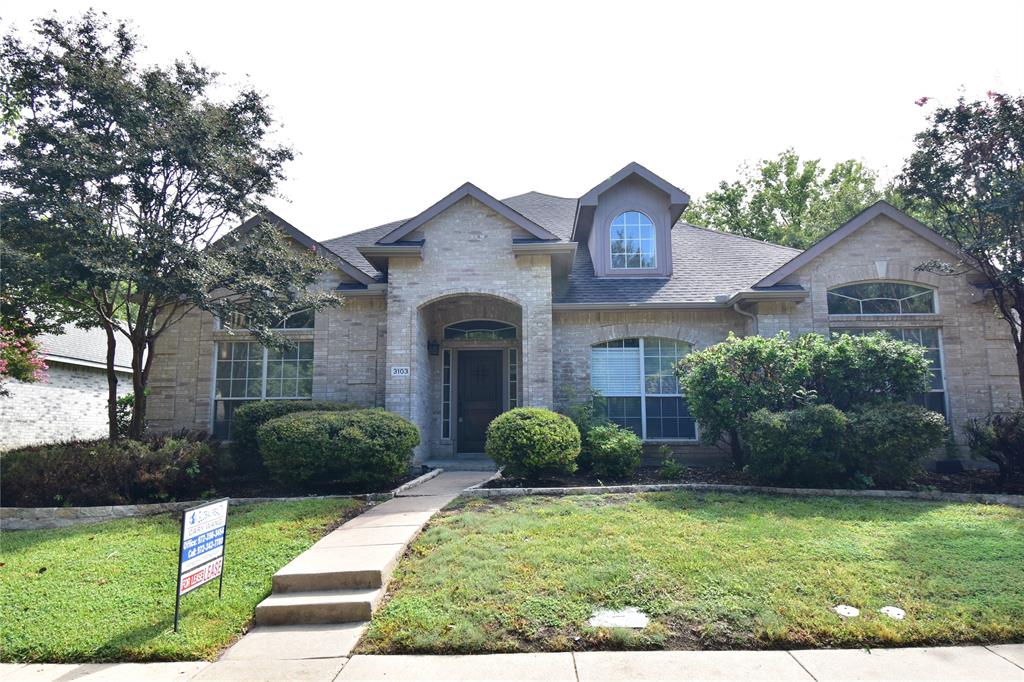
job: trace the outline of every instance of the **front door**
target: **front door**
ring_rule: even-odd
[[[487,426],[492,420],[502,412],[502,362],[503,354],[501,350],[459,350],[457,367],[458,379],[458,420],[457,451],[464,453],[483,453]]]

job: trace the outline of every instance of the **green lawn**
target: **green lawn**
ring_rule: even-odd
[[[180,631],[173,633],[174,596],[180,515],[168,515],[41,531],[3,532],[0,540],[0,660],[26,662],[142,661],[210,659],[239,635],[251,619],[255,605],[269,594],[272,574],[318,539],[324,532],[363,507],[359,501],[337,499],[236,506],[229,510],[223,600],[218,600],[215,582],[183,597]]]
[[[464,499],[435,519],[400,564],[390,599],[374,619],[358,651],[365,653],[429,653],[620,648],[750,648],[905,645],[1024,641],[1024,510],[1001,506],[826,498],[669,493],[551,498],[523,498],[503,503]],[[652,624],[644,631],[593,629],[584,624],[595,608],[636,606],[652,616]],[[844,621],[829,609],[840,602],[857,606],[862,616]],[[898,622],[877,612],[885,604],[906,609],[907,619]]]

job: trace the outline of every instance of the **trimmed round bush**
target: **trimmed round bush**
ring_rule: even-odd
[[[296,412],[272,419],[259,427],[257,434],[259,449],[268,473],[273,480],[295,489],[303,489],[313,484],[335,482],[350,486],[365,486],[369,489],[388,485],[409,471],[414,449],[420,442],[419,430],[404,418],[379,408],[324,412]]]
[[[576,469],[576,461],[581,449],[580,431],[569,417],[544,408],[515,408],[500,415],[491,422],[487,429],[485,451],[496,463],[505,467],[505,471],[509,476],[533,479],[546,475],[573,473]]]
[[[263,473],[263,465],[258,448],[257,433],[259,427],[272,419],[292,413],[311,411],[340,411],[358,409],[357,405],[321,400],[267,400],[247,403],[238,407],[233,414],[231,451],[237,471],[241,474]]]
[[[761,409],[754,412],[743,426],[742,435],[748,458],[747,469],[758,482],[764,484],[815,487],[833,487],[846,482],[847,470],[842,459],[848,421],[847,416],[831,405],[811,405],[795,410],[777,412]]]
[[[612,423],[590,428],[586,435],[592,470],[596,475],[613,478],[625,478],[633,475],[641,464],[642,441],[633,431]]]
[[[917,405],[902,403],[886,403],[860,408],[847,413],[849,424],[846,448],[847,467],[851,475],[870,479],[870,483],[882,488],[904,484],[920,471],[922,459],[932,450],[942,445],[947,434],[947,425],[942,415]]]

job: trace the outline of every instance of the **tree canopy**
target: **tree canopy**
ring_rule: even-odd
[[[793,149],[787,149],[774,159],[763,160],[754,165],[744,164],[739,169],[739,180],[719,182],[718,188],[691,204],[684,217],[691,223],[764,241],[802,249],[808,247],[882,197],[876,174],[858,161],[850,159],[826,168],[818,159],[802,160]]]
[[[969,102],[961,97],[954,106],[937,108],[932,114],[927,127],[915,137],[915,148],[897,182],[897,187],[911,211],[958,246],[964,255],[960,262],[935,261],[922,264],[921,269],[943,274],[959,275],[967,271],[979,272],[991,294],[996,312],[1009,324],[1015,349],[1021,393],[1024,399],[1024,237],[1024,97],[991,92],[987,99]]]
[[[155,339],[194,309],[226,318],[244,311],[251,331],[264,344],[282,343],[272,330],[288,313],[337,303],[335,294],[312,287],[329,264],[312,251],[295,247],[269,222],[256,222],[244,237],[225,232],[249,215],[262,213],[262,201],[274,192],[293,151],[272,142],[273,118],[261,93],[244,88],[225,101],[214,100],[218,74],[186,58],[169,67],[141,66],[136,61],[140,48],[137,36],[126,26],[91,12],[69,22],[55,16],[36,21],[33,43],[9,32],[0,45],[0,89],[8,138],[0,150],[0,209],[6,280],[3,316],[31,331],[67,321],[106,330],[111,438],[116,437],[116,376],[112,365],[117,340],[131,344],[135,403],[129,435],[139,437],[144,426],[146,393]]]

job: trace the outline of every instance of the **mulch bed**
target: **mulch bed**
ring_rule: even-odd
[[[589,472],[578,472],[574,474],[529,481],[521,478],[498,478],[488,482],[481,487],[492,488],[554,487],[577,487],[611,485],[682,483],[696,483],[738,485],[758,485],[746,473],[724,468],[704,467],[685,467],[681,476],[669,478],[663,478],[658,467],[641,467],[635,475],[627,478],[600,478]],[[926,472],[913,479],[908,485],[897,489],[916,490],[936,490],[942,492],[1024,494],[1024,481],[1000,482],[998,472],[970,470],[955,474],[941,474]]]
[[[427,471],[417,470],[377,489],[369,489],[364,485],[347,485],[335,482],[326,482],[315,484],[301,491],[281,486],[265,479],[250,478],[226,478],[217,482],[216,489],[218,495],[236,498],[259,497],[284,497],[334,495],[354,495],[387,492],[422,475]]]

